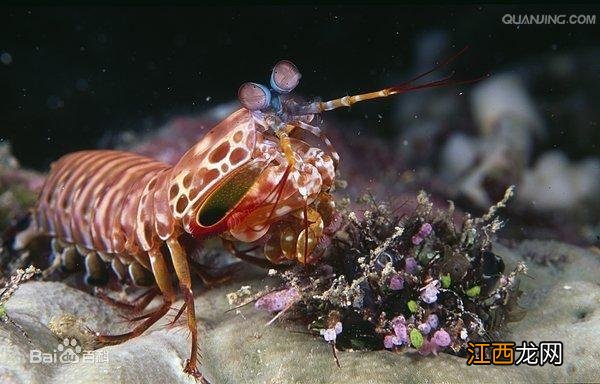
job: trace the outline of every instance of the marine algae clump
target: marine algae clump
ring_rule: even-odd
[[[296,266],[276,274],[282,279],[282,292],[292,289],[299,294],[286,305],[285,312],[294,314],[289,318],[306,320],[311,331],[321,335],[330,335],[326,340],[341,349],[411,349],[425,355],[442,351],[465,356],[468,342],[494,339],[499,328],[508,321],[519,320],[525,313],[516,303],[520,295],[519,276],[527,272],[522,262],[512,271],[506,274],[503,260],[492,252],[492,242],[503,223],[495,216],[512,195],[513,189],[509,187],[503,199],[480,218],[473,218],[468,214],[457,221],[452,204],[448,210],[436,210],[424,191],[418,195],[416,208],[412,214],[398,215],[396,209],[386,202],[377,201],[371,196],[362,200],[365,209],[360,216],[354,212],[342,212],[344,223],[341,230],[334,236],[329,252],[317,266]]]

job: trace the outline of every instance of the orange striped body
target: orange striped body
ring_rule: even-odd
[[[141,204],[142,192],[157,175],[169,173],[171,166],[148,158],[120,151],[99,150],[76,152],[63,157],[53,164],[51,171],[41,193],[33,215],[36,225],[41,232],[69,243],[80,245],[86,248],[108,253],[135,255],[139,253],[139,246],[134,239],[137,224],[145,225],[131,218],[136,218],[138,209],[145,212],[153,212],[149,217],[156,217],[156,211],[161,205],[158,201],[155,208],[153,199],[147,199]],[[157,196],[165,201],[165,196]]]

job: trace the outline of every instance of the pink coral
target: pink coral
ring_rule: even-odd
[[[437,296],[439,292],[439,288],[440,284],[439,280],[433,280],[433,281],[426,285],[425,287],[421,288],[421,298],[424,302],[429,304],[433,303],[437,300]]]
[[[414,274],[416,272],[418,264],[415,258],[411,257],[405,259],[405,271],[410,274]]]
[[[338,334],[342,333],[342,324],[341,322],[337,322],[333,328],[324,329],[320,330],[320,335],[322,335],[327,342],[335,342]]]
[[[405,318],[402,316],[398,316],[391,320],[393,331],[394,329],[394,335],[386,335],[384,338],[384,348],[391,349],[395,346],[400,346],[404,344],[408,344],[409,341]]]
[[[255,303],[255,308],[269,311],[270,312],[278,312],[283,310],[290,305],[295,302],[300,298],[300,295],[296,288],[291,288],[286,289],[272,292],[258,299]]]
[[[395,344],[396,339],[397,340],[396,336],[392,335],[386,335],[384,338],[384,346],[386,349],[390,349],[394,348]]]
[[[403,316],[399,316],[393,319],[392,320],[392,326],[394,330],[394,332],[400,344],[404,343],[404,344],[408,343],[408,334],[405,320]]]
[[[402,290],[404,286],[404,279],[399,275],[393,275],[390,279],[389,283],[388,285],[391,290]]]
[[[422,334],[427,335],[431,330],[431,326],[426,322],[418,325],[419,332],[420,330]]]
[[[411,240],[414,245],[418,245],[432,232],[432,228],[431,224],[427,223],[424,223],[420,228],[417,234],[413,235]]]
[[[434,329],[438,327],[439,321],[438,316],[435,314],[430,314],[427,319],[426,321],[432,329]]]
[[[437,345],[441,347],[446,347],[450,345],[451,343],[451,337],[445,330],[441,329],[437,331],[436,331],[432,338],[432,341]]]

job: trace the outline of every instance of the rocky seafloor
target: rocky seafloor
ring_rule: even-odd
[[[293,321],[266,325],[272,316],[249,306],[231,312],[226,295],[242,286],[261,287],[274,281],[267,279],[265,270],[250,268],[230,283],[197,295],[196,304],[201,330],[202,370],[213,383],[350,383],[475,382],[596,382],[599,376],[600,343],[596,342],[600,331],[600,261],[597,254],[579,247],[551,241],[523,241],[512,249],[495,243],[492,250],[503,258],[510,269],[520,261],[528,262],[530,278],[523,279],[521,305],[528,310],[524,318],[507,326],[502,333],[502,340],[520,341],[562,341],[564,345],[564,360],[562,366],[467,366],[465,358],[444,354],[424,357],[414,353],[382,351],[338,352],[341,368],[336,367],[330,348],[321,337],[306,335]],[[19,329],[8,323],[0,324],[0,375],[3,383],[36,383],[59,382],[86,383],[152,382],[193,383],[193,379],[183,373],[181,367],[188,354],[188,333],[177,329],[166,329],[159,324],[143,335],[121,345],[105,347],[93,353],[107,360],[99,363],[80,362],[71,364],[57,363],[44,365],[29,363],[30,349],[52,352],[61,341],[51,330],[56,319],[70,314],[91,328],[117,332],[125,330],[127,325],[119,321],[119,312],[99,299],[58,282],[32,282],[21,286],[5,307],[13,321],[21,325],[31,340],[27,340]],[[532,258],[539,259],[544,257],[564,259],[560,264],[531,262]]]

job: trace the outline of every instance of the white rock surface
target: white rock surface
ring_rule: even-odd
[[[525,172],[520,187],[517,191],[517,198],[524,203],[533,204],[538,209],[548,210],[565,209],[572,208],[586,199],[597,197],[600,193],[600,159],[590,158],[577,163],[571,163],[561,151],[549,151],[540,157],[533,168]]]
[[[492,77],[475,86],[471,94],[471,102],[475,119],[480,129],[484,134],[488,135],[493,132],[498,121],[506,117],[518,119],[533,130],[541,131],[543,128],[543,122],[533,102],[521,80],[517,76],[509,74],[500,74]]]
[[[466,366],[464,359],[444,354],[437,357],[421,357],[411,353],[373,352],[339,352],[342,368],[338,369],[333,361],[330,348],[321,338],[291,331],[298,327],[286,322],[266,327],[270,315],[256,310],[251,306],[225,313],[228,308],[226,293],[236,291],[241,285],[251,285],[258,289],[266,283],[261,276],[266,276],[266,271],[247,270],[248,276],[224,286],[196,295],[197,314],[200,320],[203,370],[212,383],[380,383],[447,382],[475,383],[484,382],[593,382],[600,378],[600,344],[596,341],[600,333],[600,255],[587,250],[555,242],[525,241],[513,250],[496,244],[495,251],[506,259],[508,268],[523,257],[528,261],[530,278],[524,278],[522,304],[529,308],[527,316],[519,322],[509,324],[502,338],[509,342],[557,340],[564,342],[564,363],[561,367],[497,366]],[[53,317],[71,314],[93,329],[120,333],[128,328],[119,317],[119,313],[98,299],[59,283],[33,282],[22,286],[8,302],[6,311],[12,319],[23,327],[31,339],[31,345],[12,324],[0,323],[0,383],[148,383],[195,383],[181,371],[188,352],[187,333],[181,329],[165,330],[158,325],[142,336],[120,345],[101,348],[93,352],[99,356],[107,356],[107,362],[45,365],[29,363],[30,349],[38,349],[51,352],[60,342],[48,327]]]

